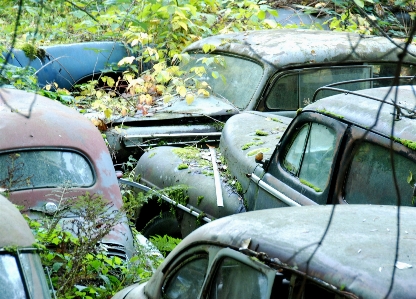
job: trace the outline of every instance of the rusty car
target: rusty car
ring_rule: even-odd
[[[116,65],[121,59],[131,54],[128,48],[121,42],[100,41],[90,42],[52,45],[35,48],[36,53],[32,53],[33,57],[29,57],[25,51],[20,49],[13,49],[3,54],[7,63],[14,66],[23,68],[28,67],[33,68],[38,81],[38,85],[42,88],[49,84],[53,86],[55,83],[58,88],[64,88],[68,90],[72,90],[76,84],[81,84],[93,79],[97,79],[100,75],[116,76],[121,74],[123,70]]]
[[[205,70],[199,77],[195,75],[200,82],[206,82],[210,87],[210,96],[198,96],[189,106],[183,98],[175,97],[166,104],[161,98],[153,106],[149,106],[145,116],[139,109],[135,115],[119,116],[113,115],[106,133],[110,146],[122,161],[132,154],[139,158],[144,149],[162,144],[169,145],[183,145],[197,143],[218,143],[223,125],[230,117],[243,111],[264,111],[293,117],[296,110],[303,107],[311,101],[314,91],[319,87],[333,82],[395,75],[396,66],[402,49],[384,37],[368,36],[350,33],[300,29],[274,29],[232,33],[213,36],[202,39],[186,47],[183,52],[189,54],[189,59],[178,65],[184,72],[200,66]],[[414,75],[416,59],[414,55],[404,55],[401,65],[401,75]],[[364,89],[364,84],[349,85],[349,89]],[[416,46],[410,45],[407,52],[416,53]],[[105,119],[104,115],[97,114],[98,118]],[[397,39],[396,44],[403,45]]]
[[[121,209],[123,202],[117,179],[110,155],[103,138],[95,126],[87,119],[75,110],[60,103],[36,94],[14,89],[1,88],[0,93],[0,185],[1,191],[9,195],[9,199],[15,204],[23,207],[23,212],[34,218],[48,215],[52,216],[64,206],[64,200],[86,195],[99,196],[109,204],[109,213],[116,213]],[[123,218],[101,242],[102,246],[106,246],[109,254],[127,258],[135,252],[132,233],[127,220]],[[69,210],[62,222],[70,224],[76,218]]]
[[[180,185],[185,186],[187,196],[180,200],[162,195],[164,205],[150,201],[138,209],[138,228],[146,234],[169,234],[179,230],[184,237],[195,229],[199,224],[239,212],[290,206],[338,204],[374,204],[415,206],[415,196],[416,150],[414,109],[416,100],[414,84],[400,86],[371,88],[353,92],[341,88],[325,87],[321,91],[337,91],[338,94],[320,99],[303,108],[294,119],[262,112],[244,112],[230,118],[225,125],[218,150],[182,149],[175,147],[163,146],[152,149],[143,155],[137,163],[136,172],[139,183],[126,183],[144,190],[157,190]],[[168,212],[173,207],[177,213]],[[204,159],[210,153],[209,162]],[[166,214],[163,218],[160,211]]]
[[[44,272],[39,255],[39,249],[34,246],[36,242],[31,230],[28,224],[16,207],[8,200],[4,196],[0,195],[0,259],[0,290],[2,298],[20,298],[51,299],[53,290],[51,290]]]
[[[343,205],[311,206],[299,208],[290,207],[249,212],[221,218],[199,228],[185,238],[181,242],[167,257],[148,282],[135,284],[117,293],[112,299],[205,298],[222,298],[227,299],[256,298],[260,299],[277,298],[411,298],[414,294],[416,270],[414,266],[416,259],[414,249],[416,245],[414,219],[416,215],[416,210],[412,207]]]

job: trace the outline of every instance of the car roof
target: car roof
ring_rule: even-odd
[[[278,258],[282,264],[296,269],[345,291],[353,293],[361,298],[381,298],[387,294],[390,284],[396,252],[396,244],[398,248],[398,262],[395,274],[394,283],[390,297],[399,298],[409,296],[416,286],[414,278],[416,274],[416,255],[414,249],[416,244],[414,220],[416,216],[416,210],[411,207],[401,207],[389,206],[355,205],[335,205],[331,206],[310,206],[269,209],[238,214],[218,219],[199,228],[183,240],[172,253],[183,251],[186,247],[206,243],[214,243],[224,246],[241,248],[246,239],[251,239],[250,249],[267,254],[272,259]],[[174,254],[170,254],[164,263],[169,263]],[[313,252],[322,240],[321,245],[312,257]],[[397,227],[400,227],[399,243],[397,241],[398,236]],[[396,224],[400,214],[400,226]],[[307,263],[310,258],[309,267]]]
[[[35,239],[27,223],[21,214],[18,210],[8,199],[1,195],[0,196],[0,207],[1,205],[0,214],[0,249],[8,246],[12,246],[27,247],[31,246],[35,243]]]
[[[391,136],[392,125],[394,119],[394,132],[393,137],[405,140],[416,140],[416,121],[414,118],[414,110],[416,106],[416,91],[415,86],[405,86],[385,87],[361,90],[353,92],[342,92],[332,96],[321,99],[305,107],[302,111],[317,111],[321,113],[337,117],[365,128],[371,128],[371,130],[387,136]],[[399,120],[395,120],[395,109],[394,105],[396,97],[397,92],[397,105],[401,107],[401,114]]]
[[[92,122],[73,109],[65,106],[59,102],[36,94],[14,89],[0,88],[0,128],[2,136],[0,140],[0,151],[9,149],[43,147],[47,146],[51,147],[70,148],[78,150],[87,154],[99,152],[100,144],[105,150],[105,145],[101,136]]]
[[[264,63],[273,65],[276,68],[308,64],[318,64],[345,61],[343,62],[360,61],[398,61],[397,55],[403,51],[387,38],[367,35],[361,35],[354,33],[301,29],[272,29],[270,30],[261,30],[240,32],[218,35],[205,38],[193,43],[185,48],[184,52],[201,51],[204,44],[216,45],[216,51],[227,52],[250,57],[255,60],[263,60]],[[407,54],[403,62],[416,63],[416,58]],[[409,45],[408,51],[416,54],[416,46]],[[403,44],[400,40],[395,40],[396,43]],[[354,47],[354,51],[350,50]]]

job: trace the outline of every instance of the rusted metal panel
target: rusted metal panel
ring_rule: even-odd
[[[70,188],[65,195],[69,198],[73,196],[83,195],[87,192],[100,195],[117,209],[122,207],[122,199],[114,168],[109,152],[101,135],[97,129],[91,122],[76,111],[50,99],[35,94],[13,89],[0,89],[0,128],[1,132],[0,141],[0,153],[10,153],[23,150],[42,149],[74,150],[85,156],[92,165],[94,176],[94,185],[83,188]],[[40,211],[46,203],[53,199],[55,194],[63,189],[58,187],[46,188],[28,189],[11,192],[10,201],[25,207],[25,212]],[[107,238],[111,242],[125,246],[130,255],[133,251],[133,241],[130,229],[127,224],[120,224]]]
[[[382,37],[360,35],[355,33],[322,31],[302,29],[277,29],[275,30],[268,30],[241,32],[212,36],[196,42],[186,48],[184,52],[201,51],[203,44],[208,44],[216,46],[216,51],[222,51],[244,56],[257,60],[262,60],[265,64],[269,64],[275,68],[279,68],[304,64],[316,64],[334,62],[369,61],[397,61],[397,55],[402,52],[399,48],[386,38]],[[406,56],[405,62],[416,63],[416,58],[411,56]],[[416,47],[411,46],[408,51],[416,54]],[[396,40],[397,43],[403,45],[403,41]]]
[[[349,205],[339,205],[335,206],[310,206],[299,208],[279,208],[245,213],[219,219],[203,226],[185,238],[165,260],[160,269],[171,262],[175,255],[196,244],[213,242],[239,248],[244,240],[251,239],[251,248],[258,252],[264,252],[271,258],[278,258],[281,262],[345,291],[350,292],[361,298],[383,298],[387,293],[391,281],[396,252],[397,227],[400,228],[398,261],[414,266],[406,269],[396,268],[393,287],[389,298],[403,298],[411,296],[416,285],[414,280],[416,257],[414,253],[415,239],[410,237],[416,233],[413,223],[416,211],[410,207],[400,207],[400,226],[397,225],[398,208],[393,206]],[[322,239],[322,244],[313,256],[312,254]],[[322,238],[329,224],[329,229],[323,240]],[[152,285],[152,278],[148,285]],[[311,258],[309,266],[307,262]],[[331,219],[333,208],[334,213]]]

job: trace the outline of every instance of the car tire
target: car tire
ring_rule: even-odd
[[[146,238],[157,235],[163,236],[166,235],[177,238],[182,238],[181,232],[180,228],[179,223],[175,216],[172,212],[167,211],[151,219],[146,225],[141,232]]]

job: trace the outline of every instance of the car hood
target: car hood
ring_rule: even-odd
[[[192,103],[188,104],[184,99],[176,98],[166,103],[159,103],[155,106],[147,109],[147,114],[144,115],[140,109],[133,117],[115,117],[110,120],[115,124],[128,123],[133,126],[138,122],[145,122],[169,120],[198,117],[213,116],[233,115],[239,112],[239,110],[225,100],[212,96],[207,97],[197,97]]]

